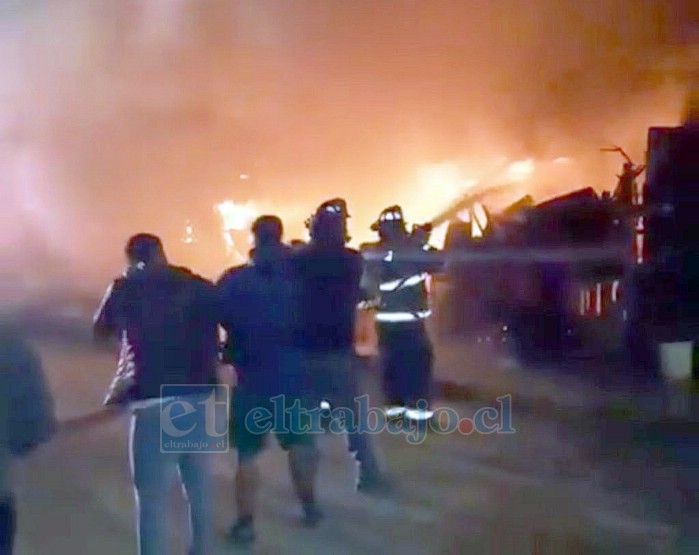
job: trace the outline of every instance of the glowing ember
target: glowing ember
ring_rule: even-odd
[[[185,227],[185,236],[183,240],[184,244],[193,244],[195,241],[195,237],[194,230],[192,225],[188,223]]]

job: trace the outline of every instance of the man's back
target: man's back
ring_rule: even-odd
[[[216,326],[220,318],[218,302],[215,289],[211,283],[183,268],[165,267],[146,271],[135,271],[115,281],[104,302],[96,319],[95,327],[97,332],[116,332],[122,336],[121,366],[132,365],[136,375],[135,398],[159,397],[161,384],[188,384],[199,385],[212,383],[215,375],[216,345]]]
[[[253,252],[253,263],[229,270],[219,280],[218,285],[224,308],[223,325],[229,337],[229,358],[236,367],[240,383],[258,392],[287,392],[290,378],[299,375],[293,357],[294,310],[298,294],[296,284],[290,271],[288,250],[281,246],[259,250]]]
[[[306,349],[351,349],[354,341],[356,310],[360,297],[360,283],[362,272],[362,259],[357,251],[343,247],[322,247],[312,243],[299,251],[294,258],[294,271],[300,282],[301,297],[298,312],[297,344]]]

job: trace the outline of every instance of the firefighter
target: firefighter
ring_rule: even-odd
[[[363,245],[361,250],[366,260],[363,282],[364,293],[370,305],[377,309],[376,318],[387,417],[418,421],[431,419],[432,413],[427,406],[433,362],[433,351],[426,324],[431,313],[427,283],[430,275],[441,269],[441,263],[433,259],[423,251],[435,250],[428,245],[431,226],[413,226],[412,234],[408,232],[401,207],[394,206],[384,209],[372,227],[381,237],[377,243]]]

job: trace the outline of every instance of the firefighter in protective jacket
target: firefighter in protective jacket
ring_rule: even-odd
[[[432,415],[427,406],[432,371],[433,351],[426,325],[427,319],[431,314],[427,284],[430,274],[440,271],[441,261],[431,252],[436,250],[428,245],[430,226],[415,226],[411,234],[407,230],[402,210],[398,205],[384,209],[371,229],[379,233],[380,239],[377,243],[365,244],[361,248],[365,261],[365,271],[362,285],[368,306],[376,308],[376,321],[380,352],[384,391],[387,403],[386,412],[389,418],[403,417],[410,420],[428,420]]]

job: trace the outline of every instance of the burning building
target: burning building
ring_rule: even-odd
[[[493,216],[484,204],[497,188],[483,190],[481,194],[467,195],[434,220],[447,226],[444,250],[449,261],[448,272],[436,281],[437,332],[444,335],[509,340],[521,356],[567,356],[576,351],[590,355],[628,352],[630,345],[635,353],[648,352],[657,341],[686,336],[697,321],[697,233],[691,224],[699,196],[699,177],[690,153],[699,151],[696,127],[689,122],[682,127],[649,129],[646,166],[635,165],[627,156],[615,190],[598,195],[593,188],[585,188],[536,204],[528,195]],[[641,175],[645,169],[647,178],[641,184]]]

